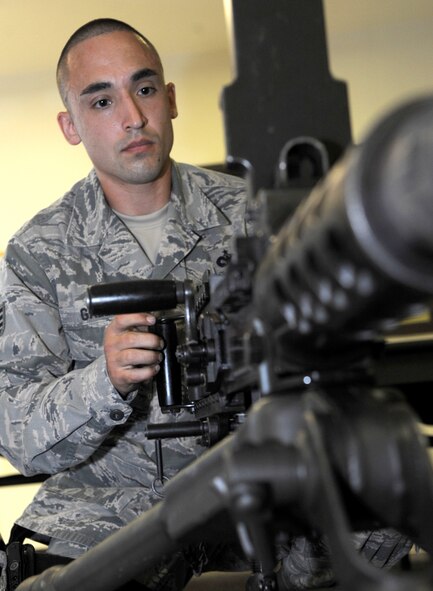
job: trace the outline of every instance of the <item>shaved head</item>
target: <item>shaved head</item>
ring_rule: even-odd
[[[129,32],[134,35],[146,45],[152,52],[161,68],[163,74],[163,69],[160,57],[155,47],[147,38],[134,28],[125,22],[114,19],[106,18],[102,18],[93,20],[85,24],[74,32],[67,42],[62,51],[58,61],[56,74],[58,90],[65,106],[68,107],[68,81],[69,77],[68,64],[68,57],[71,50],[80,43],[88,39],[101,35],[118,31],[124,31]]]

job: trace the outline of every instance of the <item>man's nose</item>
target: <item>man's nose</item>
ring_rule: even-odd
[[[147,119],[144,114],[141,110],[139,105],[133,96],[129,96],[124,98],[123,112],[124,110],[124,125],[125,129],[139,129],[146,126],[147,122]]]

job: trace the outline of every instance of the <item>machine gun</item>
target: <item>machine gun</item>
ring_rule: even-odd
[[[178,318],[167,312],[160,323],[169,347],[167,371],[174,369],[174,358],[182,364],[188,397],[171,392],[179,377],[168,377],[163,407],[170,411],[186,403],[197,420],[180,434],[170,427],[157,437],[200,433],[212,447],[166,485],[164,501],[66,567],[50,570],[21,584],[18,590],[110,591],[188,544],[211,538],[214,520],[226,517],[236,531],[246,557],[256,566],[248,589],[272,590],[277,588],[275,546],[294,535],[321,533],[327,537],[339,585],[351,591],[420,591],[433,588],[432,565],[422,572],[398,573],[377,570],[361,558],[353,548],[351,532],[391,526],[407,535],[430,555],[433,551],[433,475],[424,439],[420,435],[417,416],[397,390],[379,384],[374,369],[385,347],[383,336],[400,319],[424,310],[433,294],[432,186],[430,156],[433,151],[433,98],[425,98],[402,106],[380,121],[360,146],[349,148],[344,158],[334,163],[348,138],[342,85],[337,86],[338,101],[340,142],[330,141],[328,132],[299,134],[277,146],[278,157],[269,165],[250,153],[251,141],[233,151],[228,132],[229,161],[244,161],[251,170],[248,180],[252,197],[249,215],[256,230],[250,237],[240,238],[223,278],[211,279],[198,289],[187,283],[134,282],[90,287],[89,300],[94,312],[111,314],[155,309],[154,288],[165,311],[184,305],[185,340],[177,344],[172,329]],[[268,37],[254,29],[254,39],[267,39],[273,50],[298,32],[298,23],[322,22],[308,13],[290,29],[290,11],[320,9],[320,2],[235,2],[236,38],[247,42],[238,49],[238,66],[245,65],[251,50],[248,14],[260,25],[273,15],[277,19]],[[277,133],[266,120],[263,138]],[[281,178],[282,171],[295,170],[295,178]],[[230,92],[225,94],[225,108],[230,104]],[[216,416],[218,427],[209,426]]]
[[[384,119],[365,140],[362,147],[351,149],[316,188],[278,233],[266,255],[262,256],[263,238],[258,232],[250,238],[238,238],[236,256],[228,265],[225,276],[212,278],[197,287],[188,281],[141,280],[95,285],[89,288],[88,308],[91,314],[116,314],[158,310],[169,312],[159,317],[156,330],[166,341],[166,354],[158,381],[159,405],[166,412],[187,408],[200,421],[149,426],[149,437],[201,435],[204,445],[212,445],[242,421],[250,405],[262,396],[308,388],[313,384],[349,384],[353,382],[378,382],[374,372],[384,352],[385,343],[382,337],[400,318],[421,313],[433,291],[433,280],[430,276],[429,192],[417,187],[429,185],[417,156],[425,157],[428,139],[422,129],[428,126],[432,103],[429,97],[401,107]],[[184,320],[185,332],[183,344],[178,344],[176,322]],[[267,204],[258,196],[252,215],[262,215]],[[186,386],[186,400],[179,386],[182,381]],[[183,305],[184,313],[171,312],[179,305]]]

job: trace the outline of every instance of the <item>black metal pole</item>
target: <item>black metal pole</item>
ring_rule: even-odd
[[[160,506],[157,505],[126,527],[120,530],[92,549],[74,561],[63,567],[53,567],[36,576],[25,580],[17,587],[21,591],[113,591],[118,588],[152,566],[165,555],[172,553],[177,549],[176,543],[168,536],[160,517]]]
[[[211,534],[202,530],[209,520],[225,508],[226,500],[214,485],[215,480],[222,479],[223,462],[222,455],[231,443],[229,437],[203,455],[191,465],[183,469],[165,488],[166,498],[129,524],[66,566],[50,568],[39,575],[25,580],[18,586],[17,591],[113,591],[153,566],[166,556],[170,556],[179,549],[181,545],[201,528],[201,539],[210,538]]]

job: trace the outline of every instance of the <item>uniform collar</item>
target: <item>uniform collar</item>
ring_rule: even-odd
[[[200,239],[203,232],[209,229],[230,224],[228,219],[211,200],[213,184],[209,182],[206,172],[191,166],[172,162],[172,195],[169,210],[169,218],[161,243],[162,255],[166,249],[170,256],[159,256],[153,268],[138,243],[108,204],[94,170],[82,181],[73,188],[75,195],[72,215],[68,230],[67,239],[70,244],[88,249],[97,249],[99,255],[107,265],[128,276],[134,277],[141,276],[158,278],[166,276],[194,247]],[[171,248],[170,241],[175,241],[176,249]]]

